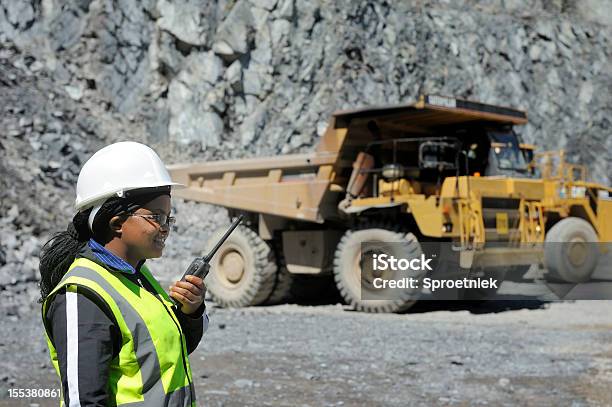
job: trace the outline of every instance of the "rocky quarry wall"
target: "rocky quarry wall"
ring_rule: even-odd
[[[113,141],[131,139],[151,144],[167,163],[311,151],[325,128],[330,113],[338,109],[413,101],[419,93],[436,93],[526,109],[531,123],[520,130],[525,140],[545,149],[566,148],[571,160],[587,164],[593,180],[609,184],[612,180],[612,132],[611,0],[417,0],[413,1],[289,0],[73,0],[0,0],[0,285],[1,307],[12,317],[36,308],[37,252],[53,231],[64,229],[73,212],[74,186],[80,166],[97,149]],[[201,247],[211,228],[224,222],[223,210],[174,200],[179,223],[163,258],[153,267],[168,278],[179,275]]]

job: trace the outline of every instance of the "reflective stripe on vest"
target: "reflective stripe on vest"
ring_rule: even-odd
[[[106,303],[114,315],[122,335],[122,346],[117,357],[112,360],[110,365],[108,390],[110,404],[125,406],[171,406],[184,407],[195,406],[195,396],[185,341],[181,331],[179,322],[171,309],[172,304],[169,298],[144,265],[140,271],[154,288],[160,297],[155,296],[118,273],[112,273],[88,259],[80,258],[75,260],[67,273],[45,300],[43,304],[43,321],[50,300],[60,288],[76,286],[85,287],[98,294]],[[59,375],[57,353],[49,338],[49,334],[45,332],[54,366]]]

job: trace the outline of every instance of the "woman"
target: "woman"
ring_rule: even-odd
[[[42,315],[52,361],[61,380],[63,402],[68,406],[113,406],[117,405],[144,406],[195,406],[195,393],[187,355],[195,349],[208,325],[204,301],[206,289],[201,278],[189,275],[186,281],[177,281],[170,288],[170,294],[181,306],[178,310],[145,265],[145,259],[160,257],[174,220],[171,216],[171,188],[181,186],[173,182],[158,155],[147,146],[133,142],[120,142],[101,149],[84,164],[77,182],[76,214],[65,232],[58,233],[42,248],[40,261],[42,306]]]

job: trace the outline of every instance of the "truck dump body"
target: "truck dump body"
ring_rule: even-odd
[[[376,119],[393,126],[422,129],[472,121],[486,121],[519,125],[527,123],[527,117],[525,112],[515,109],[437,96],[424,96],[417,102],[412,104],[363,108],[336,112],[334,116],[339,127],[346,127],[351,120],[356,118],[369,120]]]
[[[231,208],[275,215],[314,222],[322,222],[320,208],[324,195],[329,187],[332,168],[336,161],[337,155],[333,153],[318,153],[314,154],[287,155],[279,157],[246,159],[186,165],[176,165],[168,167],[173,178],[188,187],[173,194],[186,199],[220,205]]]
[[[316,152],[338,152],[343,148],[343,143],[347,142],[346,148],[352,145],[366,143],[373,140],[397,137],[399,133],[431,134],[438,128],[451,125],[478,123],[493,123],[497,125],[521,125],[527,123],[527,116],[525,112],[509,108],[490,105],[437,96],[421,96],[418,102],[407,104],[362,108],[335,112],[321,141],[317,147]],[[373,129],[372,123],[376,125]]]

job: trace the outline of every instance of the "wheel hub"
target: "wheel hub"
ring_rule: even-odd
[[[374,254],[381,254],[383,251],[374,250],[370,250],[362,254],[360,250],[355,255],[353,269],[354,278],[361,284],[363,288],[374,289],[373,282],[375,278],[383,277],[385,272],[381,270],[375,270],[371,260]]]
[[[234,250],[229,250],[223,254],[219,262],[220,273],[222,273],[226,280],[232,283],[238,283],[242,278],[244,274],[245,268],[245,264],[243,256],[238,252]]]
[[[588,251],[585,242],[581,240],[574,240],[569,242],[567,250],[569,262],[575,267],[581,266],[586,260],[588,255]]]

